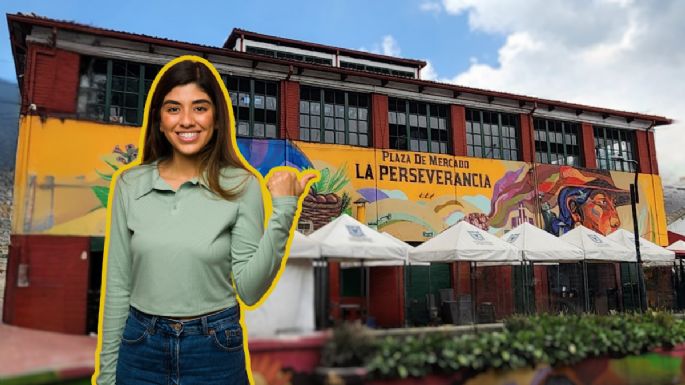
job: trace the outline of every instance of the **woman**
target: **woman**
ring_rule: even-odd
[[[272,197],[273,213],[264,232],[264,206],[261,183],[242,162],[229,129],[230,117],[227,103],[217,79],[203,59],[183,56],[162,69],[147,111],[142,163],[122,172],[115,182],[107,248],[106,280],[97,381],[98,385],[175,384],[248,384],[237,295],[248,305],[256,304],[270,286],[278,271],[299,201],[313,175],[309,174],[299,180],[294,172],[275,172],[266,185]]]

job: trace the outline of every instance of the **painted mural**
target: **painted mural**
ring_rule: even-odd
[[[406,241],[425,241],[462,219],[499,236],[524,221],[534,224],[558,235],[581,223],[606,235],[618,228],[632,229],[632,218],[628,190],[634,174],[548,165],[532,165],[528,163],[452,156],[446,155],[278,140],[239,139],[238,144],[245,158],[264,175],[274,166],[287,165],[300,169],[315,168],[323,175],[304,200],[301,224],[317,229],[344,212],[349,213],[361,197],[366,201],[368,224]],[[107,194],[112,171],[132,161],[138,155],[139,128],[80,121],[67,121],[53,118],[23,117],[20,124],[13,229],[14,234],[46,234],[104,236]],[[662,245],[667,243],[666,228],[660,177],[641,173],[638,184],[638,219],[641,235]]]

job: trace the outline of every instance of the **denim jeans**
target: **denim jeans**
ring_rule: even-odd
[[[239,322],[239,307],[235,306],[213,314],[189,320],[178,320],[146,314],[130,306],[130,311],[122,334],[116,371],[116,385],[141,385],[145,384],[176,385],[248,385],[243,346],[243,332]]]

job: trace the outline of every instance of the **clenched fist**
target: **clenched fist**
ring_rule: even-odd
[[[271,194],[272,198],[283,196],[295,196],[299,198],[305,191],[309,182],[318,177],[318,175],[310,171],[311,172],[302,173],[300,178],[298,180],[298,174],[294,168],[286,167],[279,167],[275,170],[272,170],[267,176],[267,180],[266,185]]]

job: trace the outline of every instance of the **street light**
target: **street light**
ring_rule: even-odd
[[[611,158],[611,160],[634,164],[634,183],[630,185],[630,192],[634,234],[635,242],[635,247],[638,269],[638,303],[641,311],[644,311],[646,307],[646,290],[644,282],[644,276],[642,268],[642,262],[640,250],[640,239],[637,216],[637,203],[639,203],[639,197],[637,188],[638,180],[639,163],[636,160],[628,159],[616,156]]]

